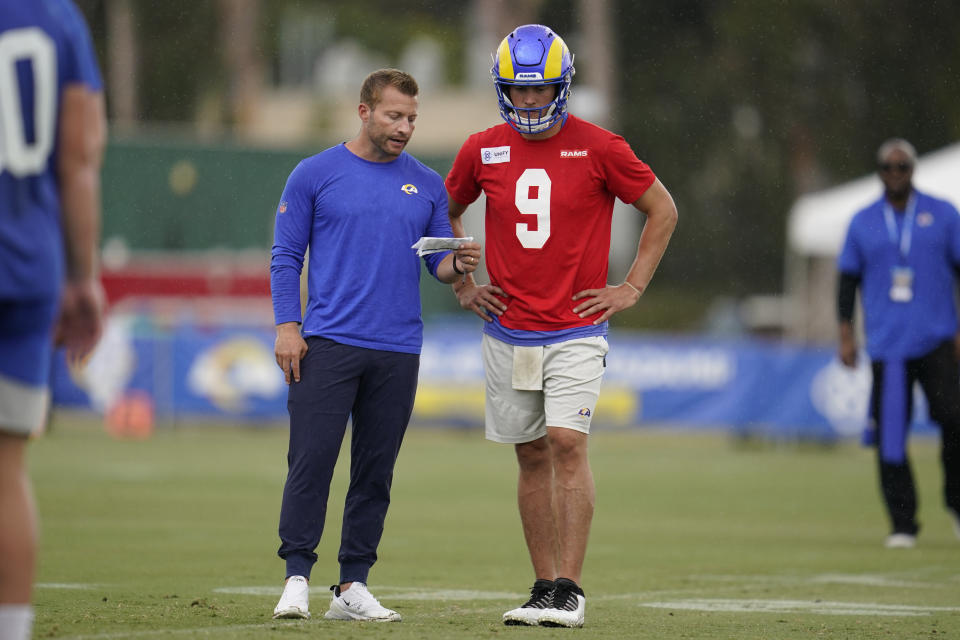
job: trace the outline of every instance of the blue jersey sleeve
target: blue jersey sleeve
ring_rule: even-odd
[[[855,216],[851,222],[846,235],[845,241],[838,259],[838,269],[841,273],[858,276],[862,275],[863,265],[861,252],[857,239],[856,227],[859,216]]]
[[[102,80],[88,27],[78,8],[68,0],[61,0],[52,4],[51,11],[58,14],[65,34],[64,50],[60,57],[60,79],[62,86],[77,83],[87,85],[91,90],[98,91],[102,89]]]
[[[276,324],[294,321],[301,322],[300,279],[305,255],[310,239],[314,209],[315,178],[311,176],[305,162],[300,162],[289,177],[276,211],[274,240],[271,255],[271,293]]]
[[[950,212],[950,231],[949,240],[950,258],[954,268],[960,270],[960,213],[956,208],[947,203],[947,207]]]

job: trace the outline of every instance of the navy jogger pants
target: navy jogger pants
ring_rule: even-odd
[[[331,480],[349,418],[352,424],[350,482],[345,501],[339,556],[341,582],[366,581],[369,570],[375,561],[389,503],[394,466],[413,408],[419,367],[419,355],[370,349],[340,344],[324,338],[308,337],[308,353],[300,363],[301,382],[291,382],[288,395],[290,422],[287,481],[284,488],[279,527],[281,542],[278,555],[286,560],[286,576],[301,575],[308,578],[317,557],[315,550],[322,535]]]

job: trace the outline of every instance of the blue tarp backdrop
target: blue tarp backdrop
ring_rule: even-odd
[[[856,370],[845,369],[835,359],[833,350],[758,339],[721,340],[616,332],[611,333],[604,386],[594,419],[595,427],[660,426],[726,428],[775,436],[822,439],[859,435],[865,426],[871,374],[864,357]],[[53,372],[54,403],[63,406],[87,406],[103,412],[132,389],[145,392],[152,398],[158,419],[224,418],[254,423],[286,418],[286,385],[273,357],[273,327],[205,327],[188,323],[159,327],[137,315],[113,316],[100,346],[83,369],[70,369],[59,354]],[[426,326],[415,421],[466,425],[483,424],[483,381],[479,325]],[[924,397],[916,393],[916,423],[926,425]]]

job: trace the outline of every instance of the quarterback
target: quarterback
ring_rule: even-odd
[[[470,275],[454,286],[460,305],[484,318],[483,357],[486,375],[486,439],[514,445],[519,466],[518,501],[523,530],[536,578],[528,602],[503,614],[504,624],[579,627],[584,623],[585,597],[580,580],[594,504],[594,485],[587,455],[587,441],[605,367],[608,321],[614,314],[636,304],[650,282],[675,228],[678,212],[668,191],[621,137],[568,113],[567,106],[574,69],[573,56],[562,39],[546,25],[521,25],[503,39],[494,55],[492,75],[503,123],[469,137],[462,146],[446,179],[449,214],[455,236],[465,236],[461,217],[482,191],[486,196],[486,258],[490,284],[478,285]],[[612,212],[617,197],[647,216],[635,258],[623,282],[607,286]]]

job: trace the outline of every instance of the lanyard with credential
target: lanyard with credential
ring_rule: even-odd
[[[901,263],[906,263],[910,250],[912,239],[912,230],[914,219],[916,212],[916,195],[911,195],[906,208],[902,233],[898,234],[897,226],[894,217],[893,209],[889,203],[884,202],[884,216],[890,239],[894,246],[899,245],[899,251]]]

